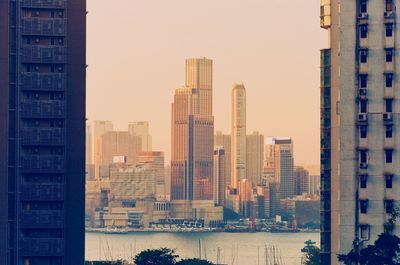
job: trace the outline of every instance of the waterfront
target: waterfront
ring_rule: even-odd
[[[199,239],[201,243],[201,256],[216,263],[219,252],[220,263],[231,265],[261,265],[265,264],[264,250],[266,245],[269,246],[274,245],[278,247],[281,253],[285,265],[299,265],[300,263],[302,254],[299,250],[304,246],[304,242],[310,239],[319,245],[319,233],[186,233],[162,233],[142,232],[127,234],[106,234],[86,232],[86,260],[93,260],[122,259],[129,259],[142,250],[150,248],[167,247],[173,249],[177,249],[177,254],[181,257],[199,257]]]

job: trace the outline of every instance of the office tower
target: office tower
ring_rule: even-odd
[[[218,205],[224,206],[225,204],[225,200],[226,184],[225,186],[226,166],[225,151],[222,147],[217,147],[214,151],[214,175],[213,173],[214,181],[213,186],[214,192],[213,190],[214,200],[215,204]]]
[[[309,178],[310,179],[309,184],[309,193],[312,195],[319,195],[320,193],[320,175],[310,175]]]
[[[243,84],[235,84],[232,90],[232,128],[231,141],[232,139],[231,148],[231,187],[237,189],[239,181],[247,178],[246,175],[246,92],[245,88]]]
[[[259,134],[259,132],[254,132],[250,135],[247,135],[246,140],[246,177],[251,181],[254,186],[261,184],[263,172],[264,152],[264,135]]]
[[[84,226],[85,150],[85,137],[86,15],[86,0],[52,1],[20,1],[0,0],[0,7],[0,188],[0,264],[14,265],[25,264],[55,264],[68,265],[84,263]]]
[[[157,171],[146,165],[138,166],[130,165],[127,163],[115,163],[110,168],[110,194],[109,198],[112,205],[124,205],[124,203],[128,203],[136,200],[151,199],[155,200],[156,190],[156,179]]]
[[[198,89],[199,99],[199,111],[198,115],[203,116],[201,117],[209,118],[213,116],[213,110],[212,106],[213,94],[212,87],[213,89],[213,64],[212,60],[205,58],[192,58],[186,60],[185,75],[185,87],[194,88]]]
[[[224,149],[225,155],[225,187],[227,187],[231,182],[231,135],[226,135],[219,131],[217,131],[214,136],[214,148],[221,147]]]
[[[171,200],[213,200],[213,148],[214,118],[212,115],[212,61],[204,58],[200,59],[188,59],[186,62],[186,85],[192,85],[175,90],[174,101],[172,104],[172,132],[171,136],[172,140],[171,169]]]
[[[398,132],[400,106],[396,97],[400,91],[397,80],[400,71],[397,69],[399,28],[397,27],[395,1],[341,1],[322,1],[321,26],[329,30],[330,49],[321,50],[321,147],[322,159],[321,182],[322,212],[321,235],[323,264],[337,264],[337,254],[347,253],[355,246],[361,249],[373,243],[382,232],[393,232],[399,235],[399,229],[392,230],[385,225],[400,197],[398,190],[398,175],[400,164],[394,162],[399,160],[399,151]]]
[[[100,142],[101,136],[108,132],[114,131],[113,130],[113,123],[110,121],[103,121],[97,120],[95,121],[94,122],[94,128],[93,132],[94,132],[93,136],[94,154],[94,163],[95,165],[99,165],[100,157],[101,156],[100,149]],[[100,168],[97,166],[95,166],[95,178],[98,179],[100,178]]]
[[[92,129],[89,123],[87,121],[86,126],[86,161],[86,165],[91,165],[93,162],[92,139]]]
[[[304,167],[298,166],[296,166],[294,172],[294,177],[295,195],[310,194],[310,177],[309,173]]]
[[[109,167],[113,162],[113,158],[116,156],[127,156],[127,164],[136,165],[138,162],[138,156],[140,152],[141,148],[141,141],[140,137],[132,136],[128,132],[122,131],[112,131],[106,133],[101,136],[98,142],[98,160],[95,161],[95,166],[99,171],[99,177],[109,177]]]
[[[132,122],[128,124],[128,130],[130,134],[134,136],[138,136],[141,138],[142,146],[142,151],[147,152],[152,151],[152,137],[149,133],[149,123],[146,121],[142,121],[138,122]]]
[[[264,152],[263,171],[263,181],[262,179],[263,185],[268,181],[274,179],[275,179],[275,162],[274,164],[275,158],[275,150],[274,145],[270,144],[266,144],[264,147]]]
[[[275,169],[274,177],[276,182],[280,183],[280,195],[282,199],[289,198],[293,197],[295,192],[294,179],[294,170],[293,147],[293,141],[289,138],[268,138],[267,144],[271,146],[268,148],[273,148],[274,154],[273,162]]]
[[[280,184],[274,180],[271,180],[268,185],[269,185],[270,189],[270,216],[271,218],[275,218],[276,215],[280,215],[281,214],[280,207],[280,197],[281,199],[280,192]]]
[[[251,216],[252,210],[253,192],[252,187],[253,189],[253,185],[250,180],[246,179],[243,179],[239,181],[238,186],[239,191],[240,211],[240,215],[247,218]]]
[[[140,152],[138,156],[138,164],[143,166],[147,166],[147,167],[156,171],[156,194],[157,198],[161,198],[165,199],[166,197],[165,183],[164,154],[163,152],[152,151],[150,152]]]

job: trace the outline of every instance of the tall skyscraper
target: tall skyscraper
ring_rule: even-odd
[[[235,84],[232,90],[232,128],[231,141],[232,139],[231,148],[231,187],[237,189],[239,181],[247,178],[246,175],[246,92],[245,88],[243,84]]]
[[[321,177],[322,214],[321,235],[323,264],[338,264],[337,254],[348,253],[354,246],[360,249],[374,242],[379,234],[385,231],[400,234],[398,227],[393,230],[385,224],[394,208],[400,198],[398,191],[399,180],[398,175],[400,164],[394,162],[399,160],[399,140],[400,132],[398,131],[400,106],[396,97],[400,91],[397,80],[400,71],[396,66],[398,62],[398,45],[399,29],[396,20],[397,15],[395,5],[399,1],[344,1],[332,0],[322,2],[321,27],[329,30],[330,49],[324,49],[321,53],[321,111],[321,137],[322,168]]]
[[[214,136],[214,148],[222,147],[224,149],[225,157],[225,187],[227,187],[231,182],[231,135],[226,135],[219,131],[217,131]]]
[[[139,122],[132,122],[128,124],[128,130],[130,134],[134,136],[138,136],[141,138],[142,146],[142,150],[143,152],[147,152],[152,151],[152,137],[149,132],[149,123],[146,121],[141,121]]]
[[[165,199],[166,197],[165,177],[164,158],[164,152],[154,151],[150,151],[152,152],[140,152],[138,156],[138,164],[143,166],[147,166],[148,168],[156,171],[156,194],[157,198],[161,199]]]
[[[101,150],[100,145],[101,136],[108,132],[112,132],[114,128],[112,122],[110,121],[103,121],[97,120],[95,121],[94,122],[94,131],[93,129],[94,135],[93,139],[94,149],[94,156],[95,172],[95,176],[98,180],[100,177],[100,172],[99,163],[101,154],[100,151]]]
[[[214,190],[213,194],[214,196],[214,201],[216,205],[219,205],[224,206],[225,204],[225,198],[226,188],[225,181],[226,171],[226,167],[225,150],[221,147],[217,147],[214,151],[214,182],[213,186]]]
[[[14,265],[27,264],[46,265],[50,264],[71,265],[84,263],[85,149],[85,140],[86,18],[86,0],[48,1],[22,1],[0,0],[0,7],[0,199],[0,264]]]
[[[172,128],[171,181],[171,200],[213,200],[213,148],[214,118],[212,115],[212,61],[205,58],[199,59],[190,59],[186,60],[186,84],[191,85],[175,90],[174,101],[172,104]]]
[[[251,181],[254,186],[261,184],[263,172],[264,156],[264,135],[259,134],[259,132],[253,132],[253,134],[246,136],[246,177]]]
[[[268,145],[272,145],[274,152],[273,164],[275,168],[274,177],[276,182],[280,184],[280,196],[282,199],[294,197],[294,191],[295,193],[294,172],[293,144],[292,139],[291,138],[270,138],[267,142]]]
[[[299,166],[296,166],[294,172],[294,181],[295,191],[295,195],[310,194],[310,175],[308,171],[303,167]]]
[[[98,158],[95,162],[95,166],[99,171],[98,177],[109,177],[109,167],[113,162],[113,158],[116,156],[126,156],[128,164],[132,165],[136,165],[138,162],[138,156],[140,152],[141,148],[141,138],[139,137],[133,136],[126,131],[112,131],[106,133],[101,136],[98,142]]]
[[[92,142],[93,144],[92,130],[91,125],[88,123],[86,123],[86,160],[86,165],[91,165],[93,162],[93,153]]]

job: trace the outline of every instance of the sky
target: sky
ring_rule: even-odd
[[[319,50],[328,46],[327,32],[319,28],[319,0],[153,0],[88,0],[87,57],[88,68],[87,77],[87,116],[88,120],[113,120],[116,130],[127,130],[127,123],[131,121],[149,121],[153,142],[153,150],[165,151],[167,162],[170,156],[171,106],[174,90],[184,84],[184,63],[186,58],[205,57],[213,59],[214,75],[214,100],[215,130],[231,133],[231,90],[234,83],[244,83],[247,93],[247,134],[258,131],[266,136],[289,136],[294,139],[295,165],[319,165],[319,114]]]

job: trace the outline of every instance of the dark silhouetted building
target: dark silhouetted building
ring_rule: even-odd
[[[64,265],[84,265],[84,225],[85,151],[85,99],[86,57],[86,0],[0,0],[0,210],[0,264],[15,265],[47,265],[51,264]]]

